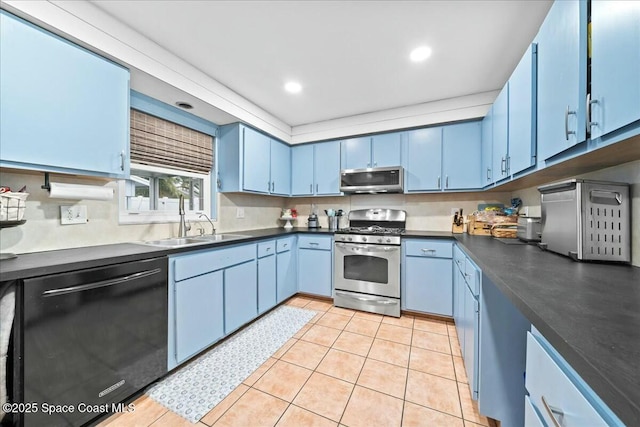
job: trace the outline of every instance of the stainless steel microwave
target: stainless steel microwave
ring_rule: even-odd
[[[404,171],[400,165],[395,167],[385,167],[357,169],[345,169],[341,171],[340,191],[347,193],[399,193],[403,192]]]

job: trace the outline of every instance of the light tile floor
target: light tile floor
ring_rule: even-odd
[[[320,312],[279,350],[198,423],[192,424],[145,396],[135,401],[136,411],[113,416],[101,423],[99,427],[224,426],[339,426],[357,427],[428,426],[465,427],[490,426],[489,420],[478,413],[477,404],[471,399],[454,325],[446,322],[410,316],[395,318],[333,307],[330,303],[300,296],[287,301],[290,305],[312,309]]]

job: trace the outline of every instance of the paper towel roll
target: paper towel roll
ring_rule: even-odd
[[[49,198],[73,199],[82,200],[88,199],[91,200],[109,200],[113,199],[114,191],[112,188],[99,186],[58,183],[50,182]]]

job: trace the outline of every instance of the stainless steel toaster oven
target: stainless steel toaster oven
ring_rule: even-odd
[[[537,188],[541,194],[541,241],[540,246],[544,249],[566,255],[576,260],[607,261],[629,263],[631,259],[631,229],[629,184],[621,183],[574,179]]]

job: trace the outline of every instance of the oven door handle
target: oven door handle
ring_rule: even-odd
[[[335,291],[335,294],[346,298],[353,299],[360,301],[378,305],[392,305],[399,304],[397,300],[386,299],[372,298],[367,298],[353,295],[349,293],[339,291]]]
[[[367,245],[362,245],[342,243],[336,243],[336,246],[344,249],[349,248],[353,250],[361,250],[372,253],[377,252],[394,252],[399,250],[401,248],[398,246],[389,246]]]

